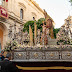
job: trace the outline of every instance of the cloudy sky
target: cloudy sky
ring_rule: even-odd
[[[39,5],[41,8],[46,10],[48,14],[52,17],[55,22],[56,23],[55,28],[59,28],[60,27],[64,24],[64,20],[69,16],[69,13],[72,17],[72,10],[71,6],[69,2],[69,0],[35,0]]]

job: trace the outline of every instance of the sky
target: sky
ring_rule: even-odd
[[[46,10],[46,11],[54,21],[56,25],[55,24],[55,28],[59,28],[66,22],[64,21],[70,14],[72,17],[72,8],[70,3],[69,0],[33,0],[37,2],[35,3],[38,3],[40,7],[41,8]]]

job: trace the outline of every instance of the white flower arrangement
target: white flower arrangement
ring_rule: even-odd
[[[11,51],[17,48],[17,42],[15,41],[8,41],[5,46],[4,50],[7,51]]]

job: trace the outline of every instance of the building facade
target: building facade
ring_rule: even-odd
[[[0,12],[2,12],[2,15],[0,15],[0,39],[1,49],[3,49],[7,41],[10,40],[9,35],[9,31],[11,26],[12,26],[12,30],[13,34],[15,31],[18,32],[20,27],[22,27],[19,25],[22,25],[26,22],[30,20],[35,20],[33,19],[38,20],[40,18],[45,18],[44,14],[44,10],[42,10],[36,2],[32,0],[0,0],[0,8],[1,6]],[[16,28],[14,31],[14,26],[16,23]],[[48,14],[49,18],[53,19],[49,16]]]

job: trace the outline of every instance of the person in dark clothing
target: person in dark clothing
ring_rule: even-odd
[[[9,61],[11,58],[11,54],[9,52],[6,56],[6,58],[2,61],[0,63],[1,70],[0,68],[1,72],[19,72],[17,67],[10,61]]]
[[[4,51],[2,49],[1,54],[1,61],[3,61],[5,57],[4,57],[3,53],[4,55]]]
[[[5,57],[4,57],[2,53],[0,53],[0,61],[3,61]]]

